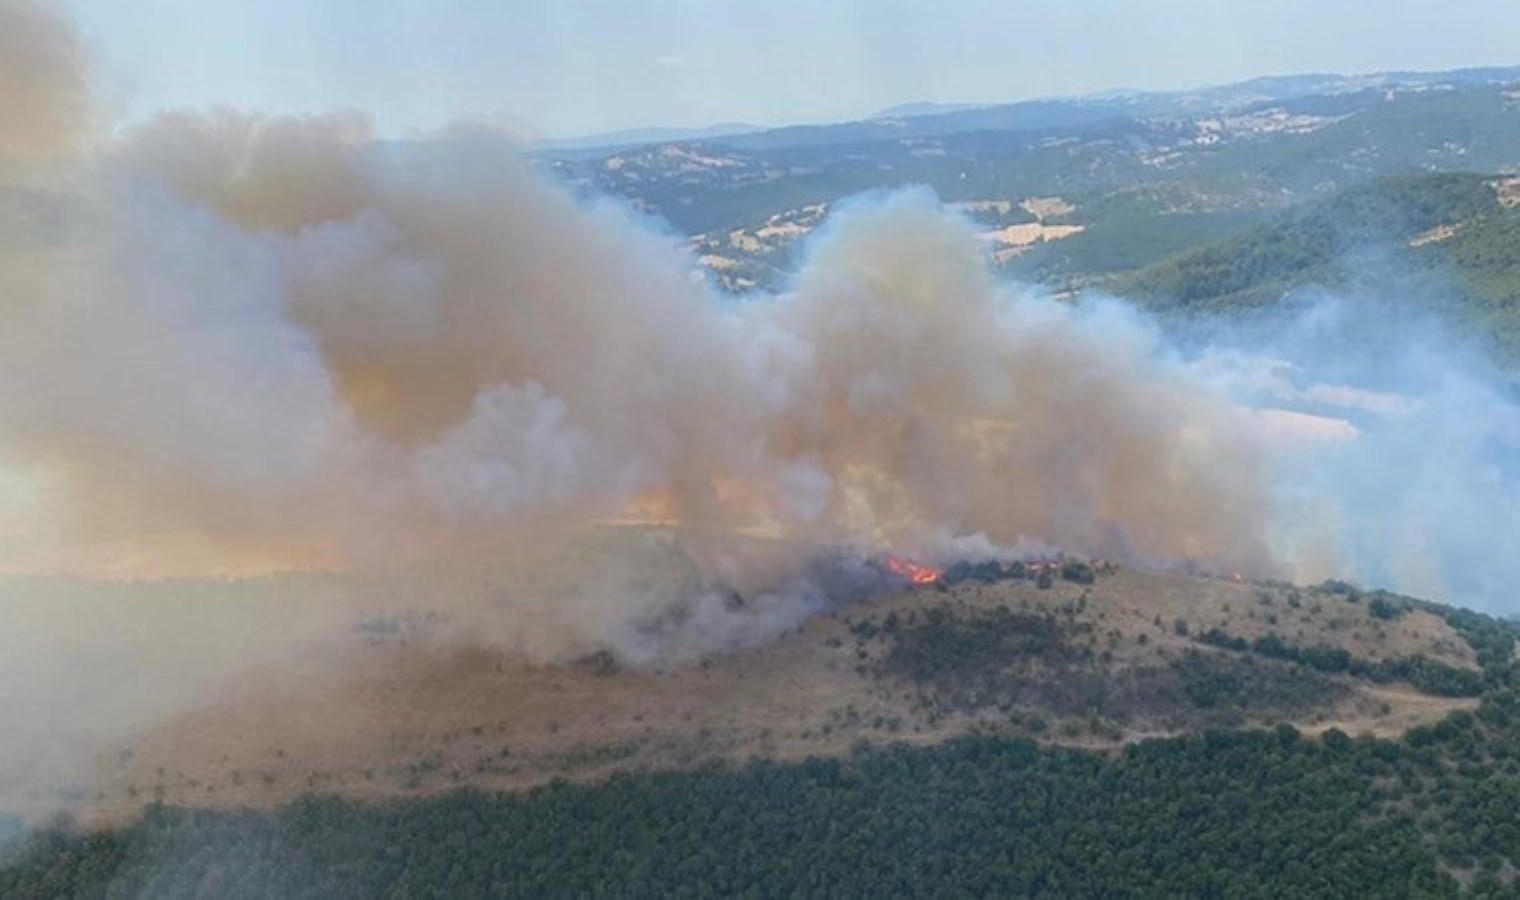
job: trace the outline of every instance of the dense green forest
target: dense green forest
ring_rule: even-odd
[[[371,805],[313,796],[273,813],[188,811],[158,807],[122,830],[79,834],[64,826],[12,841],[0,872],[0,897],[236,897],[976,895],[1011,896],[1388,896],[1513,895],[1520,854],[1520,695],[1514,670],[1514,626],[1472,612],[1445,610],[1448,621],[1476,648],[1483,667],[1483,705],[1392,741],[1349,737],[1334,729],[1312,738],[1286,725],[1272,730],[1216,731],[1134,744],[1107,756],[988,734],[933,747],[861,746],[850,758],[620,775],[601,785],[556,784],[521,795],[458,792],[434,798]]]

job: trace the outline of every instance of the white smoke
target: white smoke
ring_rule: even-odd
[[[1507,615],[1518,610],[1513,586],[1520,582],[1520,562],[1511,549],[1520,545],[1520,409],[1513,381],[1468,340],[1445,328],[1431,297],[1385,289],[1332,295],[1313,290],[1261,328],[1241,328],[1217,336],[1197,368],[1243,401],[1294,416],[1277,430],[1298,436],[1275,446],[1272,461],[1273,491],[1279,511],[1272,524],[1275,555],[1300,579],[1346,578]]]

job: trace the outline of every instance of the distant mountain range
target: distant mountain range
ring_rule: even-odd
[[[1067,297],[1090,291],[1118,292],[1169,314],[1238,314],[1272,305],[1299,288],[1344,283],[1358,268],[1349,261],[1375,249],[1421,279],[1431,293],[1455,296],[1454,320],[1470,326],[1509,360],[1520,360],[1520,66],[1359,75],[1304,73],[1173,92],[1113,91],[1098,95],[989,105],[918,103],[898,105],[859,121],[765,129],[728,125],[645,144],[634,140],[657,132],[622,132],[619,146],[543,151],[541,163],[586,193],[617,196],[688,237],[696,260],[716,286],[735,293],[785,289],[805,239],[841,198],[876,189],[922,184],[976,224],[1003,274]]]
[[[650,144],[736,138],[724,142],[733,147],[755,149],[766,147],[844,143],[883,137],[928,136],[983,129],[1009,130],[1066,127],[1124,116],[1198,115],[1205,112],[1228,112],[1310,95],[1343,94],[1379,89],[1482,85],[1520,81],[1520,66],[1469,68],[1438,72],[1398,71],[1364,74],[1312,73],[1261,77],[1231,84],[1176,91],[1107,91],[1093,94],[989,104],[913,101],[889,107],[860,120],[770,128],[742,123],[722,123],[702,128],[651,128],[627,130],[539,142],[537,150],[552,155],[602,149],[624,149]]]
[[[741,123],[721,123],[708,126],[692,128],[656,127],[622,130],[567,138],[543,140],[536,143],[535,148],[544,152],[569,152],[591,150],[602,150],[662,143],[704,140],[748,134],[764,130],[764,126]]]

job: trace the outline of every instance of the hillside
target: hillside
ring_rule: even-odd
[[[1478,688],[1472,650],[1438,614],[1419,608],[1384,620],[1371,603],[1332,591],[1123,570],[1088,585],[1060,579],[1044,590],[1031,577],[965,581],[847,607],[757,649],[665,670],[629,669],[604,653],[563,665],[534,664],[505,650],[448,635],[446,619],[402,613],[375,619],[358,613],[348,638],[326,645],[324,663],[258,669],[229,682],[209,701],[101,753],[100,771],[86,784],[57,784],[53,801],[75,796],[76,813],[89,820],[127,818],[149,801],[210,807],[272,806],[312,789],[369,797],[430,793],[467,783],[490,788],[523,788],[558,778],[598,778],[622,769],[686,767],[711,761],[846,754],[858,740],[932,743],[986,727],[1061,744],[1103,746],[1211,727],[1292,722],[1312,732],[1329,726],[1390,736],[1473,704]],[[1236,650],[1221,635],[1249,642],[1275,636],[1292,648],[1334,648],[1339,656],[1322,666]],[[32,786],[30,795],[8,799],[12,808],[49,801]],[[1356,671],[1352,660],[1388,671]]]
[[[949,203],[1018,206],[1026,199],[1059,196],[1073,208],[1055,224],[1083,229],[1069,239],[1037,243],[997,259],[1006,273],[1063,291],[1088,286],[1267,223],[1285,211],[1372,180],[1412,172],[1511,172],[1520,167],[1520,103],[1513,88],[1515,69],[1362,79],[1310,76],[1176,94],[1135,94],[993,106],[937,114],[765,131],[709,140],[661,143],[542,160],[562,179],[586,192],[618,196],[691,238],[715,282],[731,291],[784,288],[798,241],[812,229],[813,212],[863,191],[926,184]],[[977,216],[991,227],[1036,220],[1034,216]]]
[[[1440,895],[1464,885],[1509,884],[1514,875],[1520,772],[1512,750],[1514,629],[1483,616],[1333,583],[1311,588],[1068,564],[1052,579],[1028,567],[960,566],[940,584],[848,606],[764,647],[687,668],[628,670],[604,654],[563,665],[529,665],[495,650],[427,640],[424,629],[367,625],[354,631],[343,667],[267,674],[102,756],[98,792],[75,803],[74,822],[118,822],[117,829],[74,836],[71,824],[14,842],[0,880],[4,896],[115,892],[363,896],[379,891],[531,893],[730,892],[759,887],[865,893],[925,889],[924,877],[961,891],[1033,893],[1260,890],[1260,878],[1310,894],[1413,884]],[[809,846],[808,865],[797,866],[796,846]]]
[[[1274,304],[1295,289],[1311,285],[1425,292],[1434,300],[1453,298],[1455,308],[1477,334],[1490,338],[1513,358],[1520,350],[1520,210],[1513,178],[1454,173],[1395,176],[1346,190],[1327,199],[1281,214],[1275,221],[1183,253],[1113,280],[1108,288],[1166,312],[1208,313],[1235,312]]]

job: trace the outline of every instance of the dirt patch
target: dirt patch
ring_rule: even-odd
[[[1415,248],[1443,242],[1448,240],[1455,236],[1458,229],[1456,225],[1443,224],[1434,227],[1417,235],[1409,240],[1408,246]]]
[[[1080,225],[1046,225],[1039,223],[1020,223],[983,233],[982,238],[1002,247],[1025,247],[1038,243],[1060,240],[1085,231],[1085,227]]]
[[[1021,201],[1020,207],[1041,221],[1051,218],[1060,218],[1075,212],[1076,207],[1057,195],[1050,197],[1032,197]]]
[[[1497,198],[1502,207],[1507,208],[1520,206],[1520,177],[1505,177],[1497,180],[1494,184]]]

